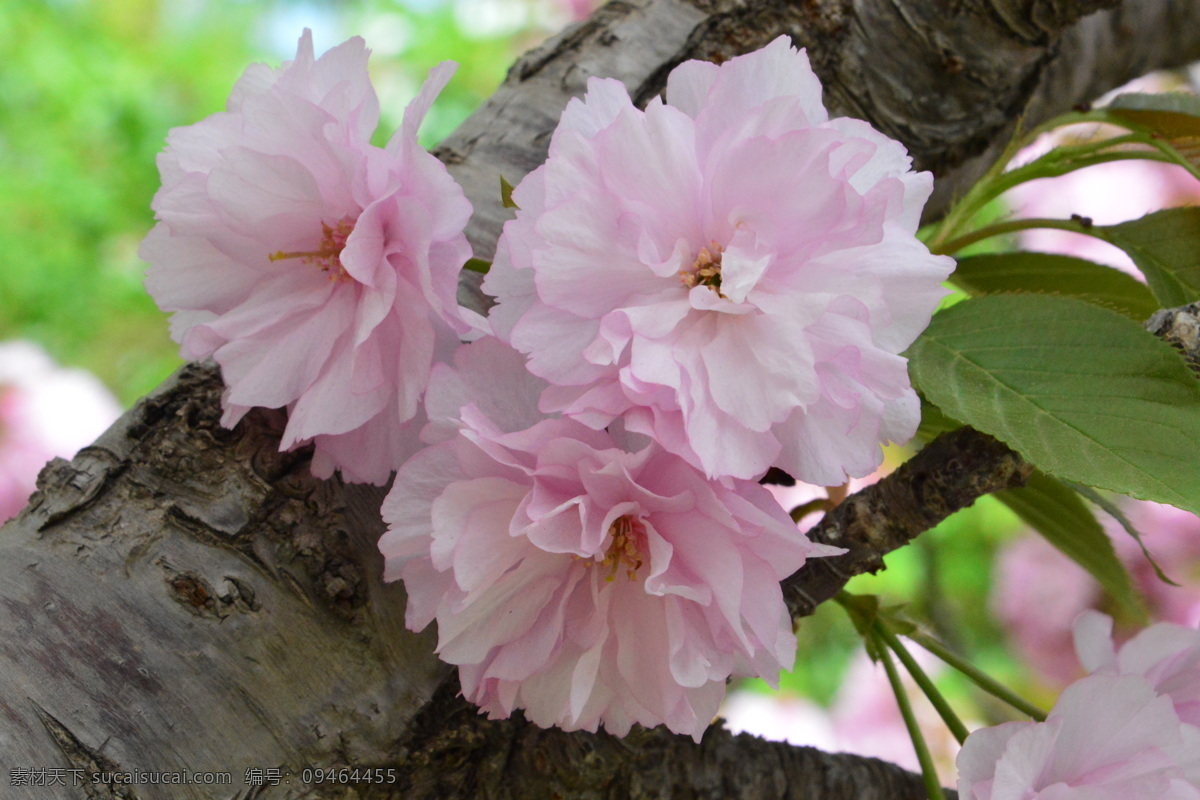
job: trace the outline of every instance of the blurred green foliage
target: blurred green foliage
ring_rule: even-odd
[[[155,160],[170,127],[190,124],[223,108],[230,89],[247,64],[260,60],[275,65],[289,56],[300,32],[310,18],[326,22],[332,30],[317,30],[318,50],[361,32],[376,51],[371,67],[384,109],[379,139],[388,138],[430,66],[453,58],[462,65],[422,130],[426,145],[441,139],[493,90],[516,53],[540,34],[531,26],[535,16],[510,3],[508,21],[464,31],[464,11],[443,3],[418,11],[391,0],[326,3],[251,2],[225,0],[4,0],[0,17],[0,185],[0,339],[25,338],[39,342],[60,362],[94,371],[127,405],[156,387],[180,362],[164,318],[143,289],[138,244],[154,222],[149,204],[159,184]]]
[[[141,286],[142,267],[136,256],[138,243],[151,224],[148,206],[158,181],[154,158],[169,127],[201,110],[221,107],[219,81],[231,81],[247,52],[236,27],[213,26],[208,19],[171,39],[155,35],[157,9],[154,2],[113,0],[62,7],[39,2],[11,2],[0,17],[0,46],[7,55],[0,73],[0,248],[7,262],[0,271],[0,338],[26,337],[39,341],[59,360],[92,369],[127,402],[156,384],[177,362],[162,319]]]

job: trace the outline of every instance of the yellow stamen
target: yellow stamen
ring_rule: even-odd
[[[328,274],[331,281],[347,281],[351,278],[342,265],[340,255],[354,226],[353,220],[344,219],[332,227],[322,221],[322,238],[318,249],[311,251],[300,251],[286,252],[281,250],[268,255],[271,262],[290,259],[299,259],[308,264],[315,265]]]
[[[701,248],[693,264],[689,269],[680,271],[679,276],[683,284],[689,288],[701,285],[707,286],[717,293],[721,298],[726,297],[721,291],[721,265],[723,249],[714,239],[709,246]]]
[[[628,580],[636,580],[638,571],[643,563],[637,542],[638,531],[634,520],[628,516],[623,516],[615,520],[609,530],[612,540],[601,565],[609,568],[609,574],[605,577],[606,582],[613,582],[621,565],[625,564]]]

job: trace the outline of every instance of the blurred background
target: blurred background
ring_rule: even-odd
[[[156,387],[181,363],[164,318],[144,290],[137,247],[154,222],[149,204],[159,182],[155,159],[169,130],[222,110],[230,88],[249,62],[276,64],[293,56],[302,28],[312,28],[317,52],[361,34],[374,52],[370,69],[384,112],[377,144],[387,140],[430,66],[449,58],[461,65],[421,131],[426,145],[436,144],[492,92],[517,54],[590,11],[594,0],[6,0],[0,13],[0,237],[0,521],[20,511],[33,489],[37,470],[53,455],[68,457],[95,438],[125,408]],[[1026,531],[1003,505],[987,497],[889,558],[886,572],[857,579],[847,588],[903,604],[949,645],[1045,707],[1079,671],[1071,650],[1068,625],[1078,611],[1092,606],[1112,610],[1101,590],[1083,571]],[[828,748],[877,755],[916,768],[916,761],[881,669],[869,663],[846,615],[830,603],[800,627],[797,666],[775,694],[759,680],[733,690],[725,712],[733,728]],[[1074,191],[1064,177],[1051,189],[1031,184],[1012,202],[1038,217],[1084,214],[1102,223],[1131,219],[1163,206],[1197,202],[1197,186],[1177,169],[1139,163],[1080,172]],[[1182,590],[1159,583],[1128,536],[1105,520],[1119,552],[1147,596],[1152,618],[1200,623],[1200,521],[1172,509],[1132,503],[1127,509]],[[972,723],[995,723],[1007,718],[999,705],[977,695],[967,681],[928,662],[942,689]],[[917,703],[947,783],[953,780],[954,743],[926,704]],[[1077,241],[1030,241],[1027,245],[1106,260]],[[801,486],[777,492],[786,508],[826,495],[824,490]],[[1154,86],[1180,89],[1185,78],[1175,75]],[[906,455],[898,448],[888,458],[892,466]]]
[[[372,75],[384,113],[378,140],[385,141],[431,66],[447,58],[460,62],[458,73],[438,102],[422,131],[427,143],[436,143],[495,89],[514,57],[585,10],[570,0],[344,0],[340,2],[219,0],[4,0],[0,18],[0,186],[0,340],[20,338],[36,341],[60,364],[87,368],[109,387],[125,407],[155,387],[180,363],[161,314],[142,287],[143,266],[135,251],[154,221],[149,206],[159,182],[155,159],[170,128],[190,124],[223,108],[230,88],[249,62],[262,61],[275,65],[294,56],[300,32],[310,26],[318,53],[354,35],[364,36],[373,50]]]

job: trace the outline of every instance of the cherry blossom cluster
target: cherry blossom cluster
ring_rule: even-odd
[[[1090,610],[1081,615],[1075,626],[1075,643],[1081,663],[1091,674],[1065,689],[1045,722],[1013,722],[975,731],[967,739],[957,759],[959,797],[965,800],[1064,800],[1100,798],[1162,800],[1197,800],[1200,796],[1200,631],[1166,622],[1149,627],[1117,650],[1112,642],[1112,619]]]
[[[440,658],[458,666],[463,694],[495,718],[522,709],[536,724],[626,734],[635,722],[700,737],[718,708],[729,676],[775,678],[792,664],[796,645],[779,583],[808,560],[841,552],[809,541],[757,480],[773,465],[809,482],[832,485],[879,467],[883,443],[910,438],[920,415],[901,355],[929,321],[953,261],[931,255],[913,236],[932,180],[912,169],[903,147],[858,120],[828,118],[808,58],[785,39],[719,66],[689,61],[670,74],[666,96],[639,110],[616,80],[592,79],[584,98],[571,101],[552,137],[547,160],[516,187],[517,217],[506,225],[484,287],[499,300],[486,320],[455,302],[457,272],[472,255],[463,232],[472,209],[442,164],[416,145],[417,128],[452,69],[436,67],[386,148],[368,143],[379,117],[360,38],[316,58],[306,32],[295,60],[280,69],[253,66],[236,85],[227,112],[172,132],[159,163],[164,185],[153,203],[159,222],[143,245],[148,288],[165,311],[186,358],[214,358],[226,382],[223,424],[231,427],[253,406],[288,408],[281,448],[313,444],[313,474],[381,484],[397,473],[383,508],[385,579],[405,581],[408,625],[416,631],[437,620]]]
[[[524,370],[520,354],[492,337],[462,347],[453,365],[437,366],[427,396],[429,446],[402,467],[382,511],[391,528],[380,541],[387,579],[403,578],[408,592],[407,625],[416,630],[438,621],[440,658],[458,666],[463,694],[494,717],[506,717],[517,707],[538,725],[595,731],[601,721],[609,732],[624,736],[634,722],[649,726],[661,723],[699,739],[718,709],[729,675],[756,675],[772,680],[792,665],[796,644],[778,583],[812,557],[841,551],[809,542],[763,486],[745,480],[713,481],[648,438],[614,425],[598,431],[571,419],[541,415],[534,403],[547,384]]]

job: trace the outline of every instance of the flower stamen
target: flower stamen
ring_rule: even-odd
[[[301,259],[304,263],[316,266],[328,274],[330,281],[346,281],[351,279],[341,262],[340,255],[354,226],[354,221],[344,218],[333,227],[322,221],[322,237],[318,250],[286,252],[281,250],[269,255],[269,260],[273,262],[290,259]]]
[[[629,581],[636,580],[637,572],[643,563],[637,540],[638,536],[637,524],[634,519],[627,515],[615,520],[609,530],[612,540],[600,566],[609,568],[609,572],[605,579],[609,584],[615,580],[618,569],[624,564]]]
[[[717,293],[719,297],[726,298],[721,291],[721,267],[723,247],[714,240],[709,245],[701,248],[692,266],[688,270],[683,270],[678,273],[682,283],[690,288],[700,285],[707,286]]]

